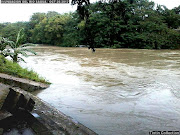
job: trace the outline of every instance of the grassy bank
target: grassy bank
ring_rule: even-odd
[[[25,68],[22,68],[18,63],[14,63],[11,61],[6,59],[2,56],[0,56],[0,73],[3,73],[11,75],[18,77],[27,79],[35,81],[44,83],[49,84],[51,83],[49,82],[43,78],[38,75],[37,73],[32,70],[29,70]]]

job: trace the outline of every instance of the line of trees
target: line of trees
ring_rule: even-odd
[[[20,30],[18,29],[24,28],[25,34],[24,38],[24,42],[29,42],[37,44],[46,44],[67,47],[71,47],[82,44],[91,44],[95,47],[125,48],[160,49],[175,49],[180,48],[180,33],[176,29],[180,28],[180,6],[170,10],[164,6],[160,5],[156,6],[154,2],[150,2],[147,0],[136,0],[132,3],[127,0],[116,1],[106,2],[100,1],[96,3],[84,5],[79,8],[76,12],[72,13],[61,14],[52,11],[47,13],[34,13],[31,17],[29,22],[5,23],[0,23],[0,36],[7,37],[11,40],[16,40],[16,33]]]

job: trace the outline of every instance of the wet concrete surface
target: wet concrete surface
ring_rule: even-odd
[[[31,129],[30,128],[20,129],[12,128],[14,129],[10,129],[9,131],[3,133],[3,135],[35,135]]]
[[[50,85],[39,82],[34,81],[22,78],[17,77],[10,75],[2,73],[0,73],[0,82],[4,84],[10,85],[14,87],[18,87],[30,92],[37,90],[42,89],[48,88],[49,86]],[[4,86],[2,85],[0,85],[2,88],[3,90]]]
[[[17,115],[16,114],[14,115],[6,110],[5,109],[5,108],[3,109],[5,102],[5,101],[9,102],[5,99],[7,99],[9,91],[9,88],[10,86],[5,85],[1,83],[0,84],[0,98],[1,102],[0,111],[0,135],[35,135],[29,126],[23,114]],[[7,106],[12,106],[15,104],[11,103],[12,104]]]
[[[97,134],[80,123],[65,115],[61,112],[57,110],[38,98],[30,93],[23,90],[19,88],[13,88],[11,87],[8,89],[1,90],[4,95],[1,95],[0,98],[2,100],[2,104],[3,104],[0,111],[0,135],[3,134],[23,134],[28,133],[40,135],[91,135],[95,135]]]
[[[8,86],[4,84],[0,83],[0,95],[2,91],[3,90],[5,89],[8,88]]]
[[[22,120],[15,118],[17,117],[10,116],[0,121],[0,127],[2,131],[2,135],[36,135],[27,123],[27,121]]]
[[[1,135],[24,135],[33,134],[31,135],[43,134],[52,135],[51,131],[44,125],[35,118],[30,112],[33,110],[35,102],[32,99],[32,98],[23,94],[19,91],[15,90],[18,88],[11,88],[13,87],[7,88],[10,86],[6,86],[2,84],[1,85],[5,89],[1,89],[1,93],[0,97],[1,103],[2,104],[0,108],[0,121]]]

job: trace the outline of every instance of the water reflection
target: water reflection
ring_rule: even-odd
[[[149,134],[149,131],[160,130],[180,130],[180,91],[180,51],[158,50],[144,50],[122,49],[115,50],[111,49],[97,49],[95,54],[85,48],[63,48],[44,46],[33,48],[38,52],[38,56],[32,56],[26,59],[27,63],[21,65],[32,68],[53,83],[49,88],[38,93],[35,94],[55,107],[56,108],[92,129],[96,132],[103,135],[116,135],[120,134],[127,135],[142,135]]]

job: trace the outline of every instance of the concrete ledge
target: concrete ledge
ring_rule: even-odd
[[[33,81],[26,79],[20,78],[5,74],[1,73],[0,74],[0,82],[5,83],[3,84],[7,84],[14,87],[18,87],[27,91],[31,92],[36,90],[48,88],[49,86],[49,85],[42,83]]]
[[[20,89],[16,89],[16,91],[17,91],[25,95],[25,96],[29,96],[31,98],[35,101],[35,105],[33,110],[32,113],[33,114],[37,114],[39,117],[36,118],[43,123],[47,128],[51,130],[54,135],[60,135],[59,131],[60,131],[66,134],[73,135],[97,135],[95,132],[86,127],[80,123],[76,121],[72,118],[68,116],[67,116],[44,101],[35,96],[30,93],[27,92]]]
[[[72,118],[68,116],[67,116],[44,101],[33,95],[32,94],[21,89],[16,87],[11,88],[16,92],[17,98],[21,97],[17,95],[19,95],[23,94],[26,99],[32,99],[35,103],[33,110],[31,112],[32,118],[30,119],[35,121],[31,125],[32,130],[37,133],[44,133],[44,130],[42,132],[41,129],[46,129],[46,133],[44,134],[51,135],[97,135],[95,132],[86,127],[80,123],[76,121]],[[9,93],[9,90],[7,85],[7,89],[1,90],[5,93]],[[13,106],[17,106],[17,103],[15,102]],[[9,106],[8,104],[8,106],[5,108],[9,108]],[[10,107],[11,110],[13,108],[11,107]],[[6,102],[6,100],[3,101]]]

